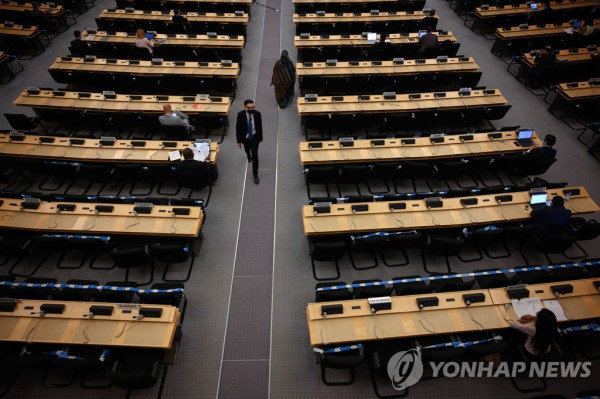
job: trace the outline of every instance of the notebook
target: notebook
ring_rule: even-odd
[[[517,143],[519,145],[522,147],[530,147],[534,144],[532,140],[533,132],[533,130],[522,130],[518,132]]]
[[[546,206],[548,195],[545,191],[540,193],[535,193],[531,194],[531,199],[530,203],[532,207],[533,210],[541,209]]]

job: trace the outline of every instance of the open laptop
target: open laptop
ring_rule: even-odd
[[[420,30],[419,32],[419,36],[420,38],[424,36],[427,32],[426,30]]]
[[[533,130],[522,130],[518,132],[517,143],[519,146],[524,147],[530,147],[534,144],[532,138],[533,134]]]
[[[577,29],[581,27],[581,23],[580,21],[576,21],[574,22],[573,23],[573,28]]]
[[[531,195],[531,199],[530,204],[532,209],[534,210],[538,210],[544,208],[546,205],[547,200],[548,196],[547,192],[540,192],[538,193],[532,193]]]
[[[155,34],[151,33],[145,33],[145,37],[150,40],[153,40],[155,36]]]

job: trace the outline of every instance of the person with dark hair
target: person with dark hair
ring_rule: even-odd
[[[296,73],[294,65],[288,54],[287,50],[283,50],[279,59],[275,64],[273,68],[273,73],[271,83],[274,87],[276,100],[280,108],[284,108],[291,102],[294,97],[294,87],[296,79]]]
[[[90,54],[94,54],[89,44],[81,40],[81,32],[77,29],[74,33],[75,39],[70,42],[70,46],[73,53],[73,55],[80,56],[84,56]]]
[[[252,167],[255,184],[259,184],[258,169],[259,167],[258,152],[259,143],[263,141],[262,118],[260,112],[256,111],[254,101],[250,99],[244,101],[245,109],[239,112],[237,116],[236,129],[236,134],[237,144],[239,148],[243,148],[246,153],[248,161],[253,163]]]
[[[552,147],[556,142],[556,138],[553,134],[549,134],[545,136],[542,146],[539,146],[535,144],[528,149],[525,154],[525,162],[532,161],[551,160],[555,158],[557,151]]]
[[[187,18],[181,15],[180,16],[180,11],[177,9],[173,10],[174,14],[171,19],[174,24],[182,24],[182,25],[188,22]]]
[[[53,33],[58,33],[58,27],[55,21],[49,20],[45,13],[39,9],[40,5],[36,0],[31,3],[33,9],[29,12],[32,22],[39,28],[43,30],[50,31]]]
[[[437,47],[438,43],[438,36],[432,33],[433,30],[431,26],[426,27],[426,33],[422,36],[419,39],[419,43],[421,43],[421,47],[420,47],[417,52],[420,56],[424,53],[426,48],[432,48]]]
[[[183,159],[177,164],[177,169],[178,173],[185,174],[207,174],[207,176],[210,176],[211,171],[209,162],[205,162],[197,160],[194,160],[194,153],[191,148],[186,148],[182,151]]]
[[[564,226],[568,223],[570,218],[571,218],[572,212],[564,207],[564,200],[562,196],[554,196],[551,202],[551,206],[545,206],[540,209],[536,209],[531,211],[530,215],[534,222],[536,232],[541,235],[556,234],[560,234]]]
[[[434,28],[437,26],[438,20],[435,16],[436,12],[436,10],[435,9],[431,9],[426,17],[424,17],[421,21],[421,26]]]
[[[536,316],[529,315],[525,315],[518,320],[511,323],[512,327],[526,334],[527,338],[524,346],[528,353],[535,356],[546,354],[550,352],[551,346],[558,336],[557,321],[556,317],[552,311],[544,308],[537,312]]]

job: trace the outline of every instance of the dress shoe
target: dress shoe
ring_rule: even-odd
[[[249,164],[250,163],[252,162],[252,158],[250,157],[247,158]]]
[[[258,176],[254,176],[254,180],[255,184],[256,184],[258,185],[260,181]]]

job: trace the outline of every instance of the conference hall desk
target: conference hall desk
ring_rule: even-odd
[[[354,145],[350,147],[343,147],[339,141],[307,142],[301,142],[299,146],[301,164],[306,165],[323,165],[357,163],[367,163],[391,161],[420,160],[431,161],[440,159],[459,158],[500,154],[521,153],[525,150],[516,143],[517,131],[491,133],[500,136],[499,138],[490,138],[488,133],[482,133],[444,136],[444,143],[433,144],[429,137],[414,138],[414,144],[402,144],[403,139],[354,140]],[[542,143],[535,131],[532,139],[539,147]],[[323,147],[315,149],[314,145],[320,143]],[[464,138],[472,139],[468,141]]]
[[[599,55],[597,46],[593,48],[579,48],[560,50],[555,50],[556,60],[559,62],[566,62],[574,64],[591,63],[594,57]],[[531,51],[523,54],[521,60],[524,65],[530,68],[536,67],[535,58],[537,54],[532,54]]]
[[[0,13],[10,13],[10,15],[18,15],[22,18],[24,16],[28,19],[28,13],[33,10],[32,2],[20,3],[12,1],[0,3]],[[39,6],[39,10],[43,12],[46,17],[57,20],[63,27],[67,27],[66,16],[66,11],[62,5],[56,5],[52,7],[45,3],[41,3]]]
[[[146,0],[144,9],[159,9],[162,7],[176,7],[186,9],[189,7],[201,7],[205,5],[220,5],[243,6],[249,11],[250,7],[252,4],[252,0]],[[119,8],[133,7],[133,6],[144,2],[139,0],[117,0],[116,3]]]
[[[39,54],[45,50],[40,39],[40,31],[37,26],[25,25],[19,25],[15,24],[12,26],[6,26],[5,23],[0,23],[0,38],[9,41],[16,41],[30,43],[37,52]]]
[[[204,213],[200,207],[183,207],[189,210],[189,215],[180,214],[174,215],[173,209],[182,207],[161,205],[154,205],[149,214],[134,211],[135,204],[68,203],[75,206],[73,211],[59,209],[60,202],[50,202],[42,201],[37,209],[20,208],[25,200],[6,198],[0,198],[0,229],[16,229],[20,231],[28,231],[55,234],[116,235],[141,236],[161,236],[193,238],[197,237],[201,228]],[[114,207],[111,212],[97,212],[95,207],[108,205]]]
[[[509,41],[546,40],[550,38],[554,38],[566,36],[577,37],[575,34],[569,34],[565,31],[568,29],[572,29],[572,25],[568,22],[563,23],[538,25],[530,25],[524,28],[517,26],[497,28],[495,32],[496,39],[491,50],[493,53],[505,51]],[[594,27],[595,31],[600,30],[600,19],[594,19]],[[518,49],[517,52],[521,53]]]
[[[308,115],[331,114],[388,113],[410,113],[431,110],[457,110],[478,107],[502,107],[509,104],[497,88],[487,90],[473,90],[470,95],[461,96],[458,91],[442,92],[443,97],[436,97],[436,93],[404,94],[397,94],[395,99],[386,100],[383,95],[369,95],[369,99],[359,100],[367,96],[348,95],[344,96],[318,96],[314,102],[307,101],[306,97],[297,98],[298,113],[302,116]],[[413,98],[418,94],[419,98]],[[490,93],[485,95],[484,91]]]
[[[307,11],[314,12],[314,10],[339,11],[347,11],[364,10],[368,12],[375,7],[382,11],[413,10],[422,10],[425,5],[425,0],[293,0],[296,12],[303,12]]]
[[[301,49],[305,48],[340,47],[373,47],[376,43],[368,42],[367,38],[360,35],[337,35],[329,35],[325,38],[320,35],[310,35],[305,40],[299,36],[295,36],[294,43],[296,48]],[[414,45],[419,44],[419,32],[406,33],[408,34],[394,33],[390,33],[387,37],[391,44],[396,46],[401,45]],[[437,32],[432,32],[437,35],[440,43],[447,40],[453,42],[457,42],[457,40],[450,31],[444,34]],[[377,38],[376,42],[380,42],[380,34],[377,34]]]
[[[405,60],[400,64],[390,61],[357,61],[349,62],[339,61],[334,65],[329,65],[325,62],[302,62],[296,64],[296,70],[298,78],[311,77],[331,78],[346,77],[361,75],[407,76],[417,75],[423,73],[460,72],[475,72],[480,69],[472,57],[455,58],[448,58],[446,62],[440,62],[436,59],[427,59],[419,60],[418,64],[416,60]]]
[[[588,111],[597,115],[598,108],[597,108],[600,102],[600,82],[593,84],[589,82],[576,82],[560,83],[556,89],[556,93],[558,94],[550,106],[548,110],[552,112],[557,109],[567,108],[567,110],[573,110],[576,112],[584,112]],[[565,111],[561,117],[565,115]]]
[[[26,135],[22,141],[11,140],[10,134],[0,134],[0,157],[9,157],[27,159],[42,159],[52,161],[92,162],[113,163],[132,163],[155,164],[175,163],[177,161],[169,161],[169,152],[177,150],[181,152],[186,148],[194,148],[194,142],[186,141],[116,140],[112,146],[100,146],[100,139],[79,139],[77,144],[71,144],[71,138],[55,137],[48,137],[33,135]],[[218,157],[219,149],[217,142],[211,141],[210,163],[215,165]],[[144,146],[133,146],[132,142],[140,143],[145,142]],[[53,142],[43,142],[39,139],[46,140],[53,140]],[[164,143],[173,146],[166,147]]]
[[[313,27],[320,25],[319,28],[323,29],[329,33],[361,33],[369,29],[379,32],[387,32],[414,31],[419,28],[420,23],[424,17],[428,16],[429,12],[417,11],[390,11],[374,13],[368,12],[359,13],[345,12],[327,13],[320,15],[316,13],[296,13],[293,17],[293,22],[297,25],[296,30],[297,34],[305,32],[312,32]],[[324,24],[329,25],[325,29]],[[438,18],[436,14],[434,18]]]
[[[332,234],[350,234],[389,231],[399,231],[421,229],[450,228],[521,221],[530,219],[530,205],[531,196],[528,191],[508,193],[512,200],[505,199],[500,205],[495,197],[502,197],[502,194],[483,195],[442,199],[442,207],[427,209],[426,200],[386,201],[361,204],[368,206],[368,211],[353,211],[353,207],[358,204],[331,204],[329,213],[315,213],[313,205],[303,205],[302,214],[305,236],[322,236]],[[580,189],[579,195],[572,194],[571,199],[564,204],[574,214],[594,213],[600,209],[582,186],[560,189],[547,189],[549,199],[558,195],[565,196],[563,190]],[[476,198],[478,202],[474,205],[463,206],[461,200],[466,198]],[[405,209],[390,209],[390,204],[401,204],[405,204]]]
[[[108,25],[115,21],[121,21],[127,23],[160,22],[166,25],[171,22],[173,13],[170,9],[166,14],[161,11],[143,10],[134,10],[129,12],[124,9],[104,9],[96,19],[99,29],[109,29]],[[197,25],[203,23],[209,23],[221,25],[238,25],[243,27],[240,33],[245,34],[245,26],[247,26],[249,21],[249,16],[246,12],[239,16],[234,13],[201,12],[189,12],[181,11],[181,15],[185,17],[192,28]]]
[[[83,72],[93,74],[122,74],[144,76],[164,76],[168,75],[194,79],[218,78],[225,79],[236,79],[239,74],[239,63],[233,63],[229,66],[225,66],[218,62],[165,61],[157,65],[151,61],[145,61],[141,60],[131,65],[130,60],[118,59],[108,59],[98,58],[90,61],[82,57],[57,57],[55,61],[49,68],[51,75],[54,71],[71,72]]]
[[[29,300],[19,299],[13,312],[0,312],[0,341],[73,345],[78,344],[97,345],[117,347],[133,347],[167,349],[172,347],[180,316],[178,308],[168,305],[80,302],[45,300]],[[112,315],[106,316],[95,314],[91,320],[88,316],[91,306],[113,307]],[[41,305],[65,305],[62,314],[47,313],[40,317]],[[161,309],[162,313],[160,317],[138,317],[143,309]]]
[[[30,107],[34,109],[51,109],[69,111],[91,111],[109,113],[136,113],[162,115],[164,104],[171,104],[172,108],[190,115],[205,114],[228,115],[231,104],[231,99],[227,97],[218,97],[200,98],[192,96],[144,95],[133,95],[117,94],[115,99],[107,99],[103,93],[84,93],[84,95],[90,94],[88,98],[80,98],[79,94],[83,92],[42,90],[37,94],[29,94],[26,88],[13,103],[18,106]]]
[[[504,288],[487,290],[473,290],[457,292],[399,296],[391,296],[392,308],[388,310],[381,310],[372,315],[368,299],[313,303],[308,304],[306,312],[309,336],[311,346],[360,342],[382,339],[403,338],[484,330],[493,330],[509,328],[511,321],[518,319]],[[545,306],[544,301],[556,299],[550,287],[561,284],[572,284],[574,293],[562,295],[558,300],[569,320],[584,320],[600,317],[600,295],[592,283],[599,279],[591,279],[527,285],[530,298],[538,297]],[[468,308],[462,295],[476,293],[485,295],[485,301],[471,304]],[[335,305],[343,305],[343,314],[328,314],[325,319],[322,315],[322,306]],[[417,303],[417,299],[437,297],[439,301],[439,306],[424,307],[421,311]],[[504,304],[509,304],[507,309]]]

